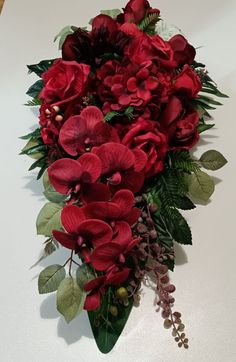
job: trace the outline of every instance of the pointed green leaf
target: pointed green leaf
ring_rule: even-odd
[[[199,200],[204,202],[208,201],[212,194],[214,193],[215,187],[213,179],[207,174],[200,170],[192,174],[187,177],[188,184],[189,190],[190,195]]]
[[[227,161],[223,155],[219,152],[215,150],[210,150],[206,152],[201,156],[200,161],[203,167],[206,169],[215,171],[221,168],[227,164]]]
[[[187,222],[180,212],[177,209],[171,208],[169,218],[168,216],[163,214],[162,217],[164,221],[164,224],[168,230],[169,233],[175,241],[181,244],[187,245],[191,245],[192,243],[192,236],[190,228]]]
[[[101,10],[100,13],[103,14],[107,15],[115,19],[120,13],[121,15],[121,10],[117,9],[113,9],[109,10]]]
[[[133,306],[133,300],[129,299],[129,303],[127,307],[121,304],[117,304],[118,313],[116,317],[109,315],[109,293],[106,293],[103,298],[101,308],[95,311],[88,312],[88,314],[91,326],[96,343],[100,351],[105,354],[109,353],[112,349],[116,343],[125,326]]]
[[[32,139],[36,139],[40,137],[40,128],[38,128],[36,129],[32,132],[26,135],[20,137],[20,139],[25,140]]]
[[[30,139],[24,147],[21,152],[22,155],[25,154],[29,156],[34,159],[38,159],[44,156],[44,154],[39,151],[43,151],[46,149],[45,145],[39,145],[38,140],[36,140]]]
[[[40,294],[50,293],[56,291],[58,288],[62,280],[65,278],[66,274],[64,267],[60,265],[51,265],[43,270],[39,275],[38,282],[38,289]]]
[[[71,277],[68,277],[62,281],[58,289],[57,294],[57,308],[59,312],[63,315],[67,323],[68,323],[76,317],[83,309],[84,304],[86,296],[86,294],[78,285],[75,279]]]
[[[204,132],[214,127],[216,125],[214,124],[199,124],[197,128],[199,134]]]
[[[49,201],[50,201],[54,203],[62,203],[66,200],[67,196],[65,195],[63,195],[57,192],[52,185],[49,185],[46,190],[45,188],[44,195]]]
[[[62,207],[61,205],[49,202],[50,203],[45,204],[41,210],[39,214],[36,222],[37,230],[37,234],[40,235],[52,236],[52,231],[56,229],[57,230],[61,228],[61,215]]]
[[[37,98],[39,95],[39,94],[43,88],[44,86],[43,82],[41,79],[37,81],[28,89],[29,90],[25,93],[28,95],[33,98]]]
[[[42,73],[43,73],[48,70],[56,59],[51,59],[49,60],[43,60],[41,61],[37,64],[27,65],[29,72],[30,73],[34,72],[34,73],[40,77],[41,77]]]
[[[87,264],[83,264],[82,266],[78,267],[77,271],[76,272],[76,277],[78,286],[83,290],[84,285],[95,278],[95,276],[92,270]]]

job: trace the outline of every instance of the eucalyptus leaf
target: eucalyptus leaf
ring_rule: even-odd
[[[82,289],[84,288],[84,285],[95,278],[95,276],[92,270],[87,264],[83,264],[82,266],[78,267],[77,271],[76,272],[76,277],[78,286]]]
[[[83,309],[84,304],[86,296],[86,294],[78,285],[75,278],[69,277],[65,279],[64,279],[59,286],[57,293],[57,308],[59,312],[63,315],[67,323],[68,323],[74,319]]]
[[[48,202],[48,203],[44,205],[39,214],[37,218],[36,224],[37,228],[37,234],[39,235],[52,236],[52,232],[55,228],[57,230],[61,228],[61,216],[62,206],[54,203]]]
[[[215,171],[221,168],[227,164],[227,160],[225,158],[219,151],[213,150],[209,150],[202,155],[200,159],[201,165],[206,169]]]
[[[190,195],[195,198],[201,201],[207,202],[214,192],[215,189],[215,185],[213,179],[206,173],[200,170],[198,170],[187,177],[189,190]]]
[[[40,294],[50,293],[56,291],[58,288],[63,279],[65,278],[66,274],[64,267],[60,265],[51,265],[43,270],[39,275],[38,282],[38,289]]]
[[[121,15],[121,10],[117,9],[112,9],[110,10],[101,10],[100,13],[106,15],[107,15],[113,18],[114,20],[120,13]]]

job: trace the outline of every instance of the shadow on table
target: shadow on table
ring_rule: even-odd
[[[58,323],[57,330],[58,337],[63,338],[68,345],[75,343],[81,339],[82,337],[93,338],[93,335],[91,330],[86,312],[84,311],[76,318],[68,324],[65,321],[62,317],[60,317],[58,312],[56,309],[56,294],[52,294],[45,299],[42,303],[40,309],[40,314],[41,318],[46,319],[58,319]]]

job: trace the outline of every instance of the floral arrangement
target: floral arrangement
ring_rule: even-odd
[[[28,141],[22,152],[36,159],[29,170],[39,168],[38,179],[43,175],[44,195],[48,201],[39,213],[37,220],[37,233],[46,237],[45,246],[40,260],[52,254],[59,246],[69,250],[64,265],[52,265],[41,271],[38,281],[39,294],[57,292],[57,308],[68,323],[84,309],[88,311],[89,319],[98,348],[105,354],[112,349],[123,329],[133,306],[139,305],[142,282],[151,276],[158,296],[157,306],[162,309],[165,328],[171,328],[173,336],[179,347],[188,348],[188,339],[185,334],[181,314],[173,308],[175,287],[170,282],[168,271],[173,271],[175,263],[174,243],[192,245],[192,237],[190,228],[179,210],[193,210],[197,201],[207,202],[215,190],[213,179],[202,169],[217,170],[228,162],[220,152],[212,150],[206,152],[197,160],[190,152],[199,140],[201,133],[214,127],[209,111],[220,104],[214,97],[228,97],[220,92],[203,65],[195,60],[196,50],[176,28],[168,28],[160,18],[160,11],[151,7],[147,0],[130,0],[123,10],[113,10],[103,11],[90,22],[91,30],[74,26],[65,27],[57,36],[62,54],[61,58],[42,61],[27,67],[40,78],[26,92],[32,98],[26,105],[39,107],[39,126],[31,133],[21,138]]]

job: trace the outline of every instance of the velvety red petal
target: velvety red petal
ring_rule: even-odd
[[[73,236],[58,230],[53,230],[53,235],[56,240],[64,247],[71,250],[75,250],[76,246],[75,238]]]
[[[130,104],[131,100],[131,96],[127,94],[122,94],[119,98],[119,104],[123,106],[128,106]]]
[[[117,222],[115,228],[114,232],[117,234],[115,238],[114,237],[113,242],[118,244],[124,248],[129,244],[132,237],[132,232],[129,224],[125,222],[121,221],[122,222]]]
[[[96,292],[93,292],[88,295],[87,296],[84,305],[84,310],[90,311],[98,309],[100,305],[100,292],[98,291],[94,291]]]
[[[72,156],[76,156],[84,152],[84,145],[83,143],[84,139],[84,134],[86,134],[87,128],[87,126],[84,121],[80,116],[73,116],[68,119],[62,127],[59,134],[59,143],[62,147],[68,154]]]
[[[115,191],[122,189],[126,189],[131,190],[134,194],[140,191],[144,183],[145,177],[145,176],[143,172],[127,171],[122,175],[122,179],[120,184],[116,186],[112,186],[111,188],[114,192]]]
[[[61,216],[62,225],[63,225],[66,231],[72,234],[77,234],[79,226],[82,221],[86,220],[86,217],[82,209],[75,205],[68,205],[70,206],[65,206],[62,211]]]
[[[133,78],[129,78],[127,82],[127,89],[131,92],[135,92],[137,89],[137,85],[136,78],[132,77]]]
[[[90,153],[86,153],[81,156],[78,160],[82,167],[82,173],[81,178],[83,182],[88,183],[92,183],[96,182],[99,177],[100,177],[101,173],[102,166],[99,157],[94,154]]]
[[[101,159],[102,163],[102,174],[109,174],[113,172],[118,171],[126,170],[132,167],[133,166],[135,161],[133,153],[125,146],[121,144],[112,142],[108,143],[91,150]]]
[[[169,127],[171,123],[177,119],[179,117],[183,107],[181,102],[177,97],[173,96],[169,101],[169,102],[165,110],[163,111],[161,119],[161,124],[165,126],[163,127]]]
[[[150,90],[152,90],[156,89],[159,83],[157,78],[153,77],[150,76],[145,82],[146,87]]]
[[[107,15],[103,14],[102,14],[95,17],[92,22],[92,30],[98,30],[102,27],[107,28],[110,34],[111,34],[117,30],[117,24],[115,20],[111,17]]]
[[[143,239],[139,237],[137,238],[136,238],[132,240],[131,240],[126,249],[125,252],[126,253],[133,249],[133,248]]]
[[[93,202],[89,204],[87,204],[84,208],[84,212],[88,218],[98,219],[103,220],[116,220],[120,215],[120,210],[119,206],[112,202]]]
[[[105,201],[110,199],[110,190],[108,186],[104,184],[100,183],[96,183],[98,184],[83,184],[82,186],[82,190],[81,199],[83,202],[84,203],[90,203],[96,201]]]
[[[144,101],[146,102],[150,100],[151,98],[151,94],[150,90],[146,89],[144,89],[138,88],[137,95],[140,98]]]
[[[89,124],[93,124],[93,125],[98,122],[102,122],[104,119],[104,118],[103,114],[101,110],[95,106],[89,106],[85,108],[84,108],[80,115],[82,118],[86,119],[86,120]]]
[[[55,161],[48,169],[48,174],[49,180],[52,185],[59,193],[64,194],[71,192],[71,187],[72,189],[75,185],[80,183],[80,180],[82,172],[81,166],[77,161],[70,159],[66,158],[65,158]]]
[[[91,256],[91,263],[95,269],[99,271],[103,271],[107,269],[113,265],[116,257],[120,254],[122,250],[122,246],[118,245],[117,243],[111,242],[101,245],[95,249]]]
[[[84,285],[84,290],[88,292],[94,289],[98,289],[98,288],[102,287],[106,279],[106,277],[105,276],[102,276],[98,277],[94,279],[93,279]]]
[[[138,220],[138,219],[141,215],[141,210],[138,208],[133,208],[125,217],[124,221],[125,221],[131,226],[133,226]]]
[[[145,167],[147,162],[147,156],[145,152],[137,148],[133,149],[132,150],[132,151],[135,157],[134,171],[138,172],[142,171]]]
[[[120,217],[127,214],[132,208],[134,206],[134,202],[135,202],[133,193],[129,190],[121,190],[117,192],[116,192],[112,199],[112,203],[116,204],[119,207],[120,211]]]
[[[130,269],[126,268],[125,269],[119,272],[112,274],[111,274],[107,277],[106,284],[111,285],[119,285],[124,282],[128,278],[130,271]]]
[[[84,221],[79,225],[78,229],[78,233],[83,237],[84,237],[95,246],[97,246],[107,242],[111,241],[113,234],[113,232],[111,228],[108,224],[103,221],[95,219],[89,219]]]

